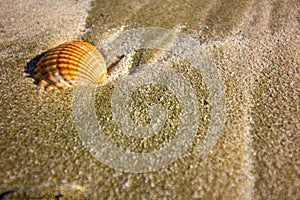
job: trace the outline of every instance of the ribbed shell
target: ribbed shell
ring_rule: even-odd
[[[74,85],[81,85],[85,83],[99,84],[103,81],[107,74],[107,70],[103,56],[100,54],[94,46],[86,42],[82,41],[74,41],[70,42],[67,42],[57,46],[47,52],[39,61],[36,66],[34,78],[36,79],[39,85],[43,87],[48,91],[54,88],[63,89],[70,87]]]

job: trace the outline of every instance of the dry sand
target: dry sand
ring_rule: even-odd
[[[0,172],[1,181],[0,190],[1,197],[37,198],[96,199],[100,198],[123,199],[276,199],[299,199],[300,190],[299,121],[299,87],[300,83],[299,54],[300,47],[299,36],[299,4],[296,0],[258,1],[228,1],[224,0],[202,1],[146,1],[92,1],[91,5],[86,1],[32,1],[6,1],[0,3],[1,12],[0,29],[1,40],[0,44],[1,56],[0,81],[1,96],[0,113],[0,151],[1,155]],[[182,32],[189,34],[200,41],[221,71],[226,88],[226,102],[227,110],[224,134],[204,160],[199,161],[195,155],[189,154],[164,169],[155,172],[140,174],[124,173],[110,168],[93,158],[80,141],[73,122],[72,111],[72,90],[61,92],[53,91],[46,93],[33,84],[33,80],[26,77],[24,70],[27,63],[38,54],[61,42],[81,37],[94,44],[119,31],[122,25],[126,30],[142,27],[162,27],[172,29],[180,27]],[[85,23],[88,8],[89,14]]]

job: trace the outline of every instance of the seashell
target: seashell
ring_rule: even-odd
[[[39,61],[36,65],[34,72],[34,78],[40,86],[45,88],[46,91],[50,90],[54,88],[63,89],[76,85],[89,84],[87,83],[96,84],[102,83],[105,78],[107,74],[107,70],[103,56],[97,51],[96,47],[86,42],[82,41],[73,41],[61,44],[49,50]]]

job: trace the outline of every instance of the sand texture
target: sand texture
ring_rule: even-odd
[[[0,199],[162,199],[300,199],[300,117],[299,113],[300,99],[300,61],[299,0],[253,0],[245,1],[231,0],[192,0],[142,1],[112,0],[40,1],[36,0],[20,1],[9,0],[0,2],[0,92]],[[167,167],[154,172],[140,173],[127,173],[110,168],[94,158],[82,143],[75,126],[72,111],[73,90],[44,92],[25,72],[27,64],[37,55],[58,44],[75,39],[83,39],[95,45],[121,31],[144,27],[161,27],[187,34],[199,41],[216,66],[220,70],[225,87],[226,101],[226,121],[223,134],[216,144],[204,159],[200,159],[191,151]],[[113,84],[101,88],[102,93],[97,99],[99,105],[105,104],[98,113],[100,124],[105,123],[107,111]],[[136,54],[134,62],[150,62],[159,52],[144,51],[145,57]],[[132,143],[131,139],[111,132],[108,125],[107,134],[124,146]],[[210,108],[204,111],[202,124],[205,129],[210,120],[204,117]],[[176,100],[171,94],[165,98],[173,99],[171,104],[176,104]],[[143,152],[143,147],[137,145],[135,150]],[[197,83],[197,77],[192,75],[191,79]],[[205,88],[201,94],[206,95]],[[147,123],[147,118],[143,119]]]

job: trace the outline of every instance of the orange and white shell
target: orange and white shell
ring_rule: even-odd
[[[107,70],[103,56],[97,51],[96,47],[86,42],[82,41],[74,41],[70,42],[67,42],[57,46],[47,52],[39,61],[36,65],[34,72],[35,73],[34,77],[38,84],[43,87],[48,91],[54,88],[63,89],[70,87],[74,85],[80,85],[88,83],[95,84],[102,83],[105,78],[107,74]]]

